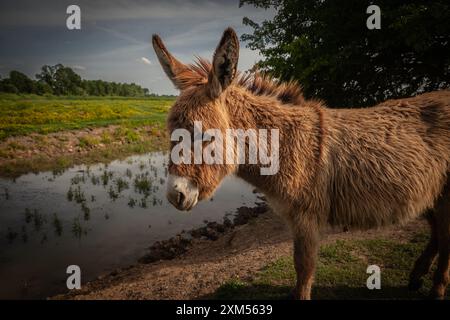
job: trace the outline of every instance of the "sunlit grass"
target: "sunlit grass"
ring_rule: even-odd
[[[105,126],[113,124],[119,124],[132,126],[145,125],[163,124],[168,110],[173,103],[173,98],[156,97],[140,98],[108,97],[44,97],[32,95],[24,95],[0,94],[0,140],[10,136],[26,135],[32,133],[47,133],[81,128]],[[130,134],[129,139],[133,140],[138,138]]]
[[[334,243],[322,246],[320,253],[312,295],[313,299],[425,299],[431,287],[431,273],[425,279],[423,288],[417,292],[408,291],[407,287],[409,274],[414,263],[426,244],[428,236],[422,233],[417,233],[410,241],[406,243],[395,240],[377,239],[355,240],[339,240]],[[241,279],[232,279],[223,284],[212,297],[220,299],[287,299],[295,283],[296,275],[292,256],[285,256],[267,265],[249,280]],[[377,264],[381,269],[381,290],[370,290],[365,286],[369,274],[366,273],[367,265]]]

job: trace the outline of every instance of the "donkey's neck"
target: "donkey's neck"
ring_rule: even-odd
[[[254,95],[246,90],[238,87],[233,87],[228,90],[223,102],[228,111],[230,125],[235,129],[279,129],[279,172],[273,175],[261,175],[261,167],[267,165],[253,164],[238,165],[237,175],[258,188],[269,196],[281,196],[293,199],[305,188],[309,187],[313,183],[315,174],[323,153],[323,117],[321,104],[317,102],[305,102],[305,106],[299,106],[285,105],[271,97]]]

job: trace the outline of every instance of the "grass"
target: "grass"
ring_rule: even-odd
[[[113,160],[122,159],[134,154],[141,154],[147,152],[167,149],[166,139],[162,139],[157,137],[149,137],[144,141],[133,144],[125,144],[117,147],[102,149],[93,149],[85,154],[80,154],[62,155],[49,158],[47,155],[41,155],[27,159],[19,159],[12,161],[0,166],[0,176],[14,178],[26,173],[31,172],[35,173],[45,171],[52,171],[56,174],[63,172],[66,169],[79,164],[85,164],[106,163]]]
[[[85,136],[80,138],[79,139],[79,146],[83,148],[85,148],[94,147],[100,143],[100,139],[96,138],[98,137],[89,136]]]
[[[357,240],[339,240],[332,244],[324,245],[320,250],[314,287],[312,293],[313,299],[423,299],[427,297],[428,291],[431,287],[431,278],[429,274],[425,279],[423,288],[417,292],[412,292],[407,289],[408,277],[415,260],[420,254],[427,241],[427,235],[418,233],[410,242],[404,243],[397,241],[381,239]],[[267,265],[249,280],[233,279],[222,285],[213,295],[212,299],[286,299],[295,284],[296,276],[292,257],[283,257]],[[367,267],[373,264],[378,265],[381,269],[381,290],[369,290],[366,286],[367,279],[370,275],[366,273]]]
[[[135,154],[159,150],[167,148],[164,129],[167,112],[175,98],[161,97],[129,98],[119,97],[65,97],[26,95],[0,94],[0,176],[15,177],[25,173],[52,170],[56,173],[74,165],[83,163],[87,164],[101,162],[105,162]],[[75,131],[76,136],[64,131],[84,129],[101,128],[95,131]],[[14,138],[2,145],[2,141],[10,137]],[[46,134],[54,132],[58,134],[50,136]],[[21,139],[24,136],[30,136],[28,140]],[[73,144],[73,148],[67,147]]]
[[[65,97],[26,95],[0,94],[0,141],[11,136],[26,135],[32,133],[47,133],[91,127],[99,127],[115,124],[126,125],[131,127],[135,126],[161,124],[165,121],[165,117],[168,109],[173,102],[174,98],[156,97],[133,98],[117,97]],[[130,135],[130,139],[136,138]]]

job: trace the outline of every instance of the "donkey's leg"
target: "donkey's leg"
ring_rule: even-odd
[[[433,287],[431,290],[431,297],[438,299],[443,299],[449,280],[449,264],[450,242],[450,183],[447,183],[441,196],[437,203],[436,212],[436,226],[438,246],[438,257],[437,268],[434,275],[433,282]]]
[[[311,299],[311,289],[313,281],[316,265],[318,246],[319,248],[319,232],[317,226],[310,223],[301,223],[296,226],[294,233],[294,261],[297,278],[296,287],[294,291],[294,299],[308,300]]]
[[[413,269],[410,275],[409,285],[408,286],[410,290],[418,290],[422,287],[423,283],[422,277],[427,274],[430,270],[432,264],[436,256],[438,251],[438,247],[436,227],[435,214],[434,210],[429,210],[425,215],[430,226],[431,234],[430,239],[426,247],[420,256],[416,261],[414,265]]]

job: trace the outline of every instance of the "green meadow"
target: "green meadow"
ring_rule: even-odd
[[[0,140],[13,136],[26,135],[32,133],[39,133],[43,134],[67,130],[82,129],[88,127],[99,127],[113,125],[139,126],[144,125],[163,125],[167,111],[175,99],[168,97],[145,97],[141,98],[121,97],[66,97],[27,95],[0,94]]]
[[[28,172],[36,172],[48,170],[59,171],[77,164],[107,162],[134,154],[163,150],[167,148],[165,136],[165,121],[168,110],[174,101],[175,97],[111,97],[49,96],[6,94],[0,95],[0,176],[15,177]]]

